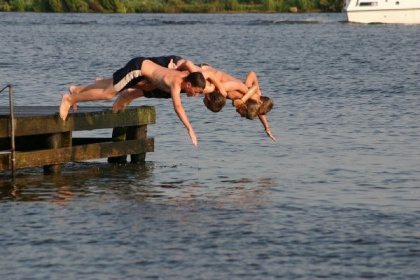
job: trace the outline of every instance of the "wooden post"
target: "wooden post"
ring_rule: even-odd
[[[116,127],[113,129],[112,136],[112,141],[115,142],[124,141],[126,140],[127,128],[125,127]],[[127,156],[125,155],[126,156],[110,157],[108,159],[108,163],[126,163],[127,161]]]
[[[129,140],[146,139],[147,133],[147,125],[143,125],[139,126],[131,126],[127,128],[127,140]],[[147,153],[142,153],[140,154],[132,154],[130,155],[131,161],[131,163],[138,163],[145,162],[146,154]]]
[[[62,146],[62,135],[61,133],[57,133],[55,134],[51,134],[47,135],[45,140],[46,146],[46,148],[51,149],[61,148]],[[60,174],[61,172],[61,164],[54,164],[50,165],[47,165],[43,166],[44,172],[44,174]]]

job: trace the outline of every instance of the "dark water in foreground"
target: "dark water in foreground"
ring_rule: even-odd
[[[274,144],[264,133],[259,122],[241,119],[229,105],[217,115],[206,110],[200,98],[183,98],[183,104],[198,136],[199,147],[195,149],[168,101],[138,99],[132,105],[154,105],[157,111],[157,123],[149,127],[148,135],[155,138],[155,152],[148,154],[146,165],[108,165],[104,160],[64,165],[62,176],[45,176],[38,168],[18,171],[15,186],[10,183],[10,173],[0,173],[0,214],[2,225],[0,231],[0,279],[362,279],[417,279],[420,253],[419,203],[420,165],[419,28],[415,26],[345,24],[343,14],[261,15],[118,15],[30,14],[0,13],[0,87],[10,83],[15,86],[15,105],[58,105],[62,94],[70,84],[90,83],[95,77],[108,76],[134,56],[180,55],[198,62],[205,61],[242,79],[251,68],[256,71],[264,94],[274,99],[275,107],[267,117],[278,142]],[[85,132],[85,135],[108,135],[110,131]],[[2,105],[8,105],[6,93],[1,100]]]

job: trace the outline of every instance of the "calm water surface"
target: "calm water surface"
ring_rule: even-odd
[[[170,100],[137,99],[132,106],[151,105],[157,108],[157,124],[149,126],[148,135],[155,138],[155,153],[148,153],[146,165],[108,165],[104,160],[66,164],[60,176],[47,176],[38,168],[18,171],[15,184],[11,184],[10,173],[0,173],[0,214],[2,225],[0,232],[0,279],[368,279],[417,279],[420,254],[419,200],[420,164],[419,27],[415,26],[346,24],[342,14],[163,15],[159,14],[124,15],[0,13],[0,86],[14,84],[16,105],[59,105],[61,96],[70,84],[91,83],[95,77],[109,76],[134,56],[180,55],[196,62],[207,62],[242,79],[251,69],[257,72],[263,94],[275,99],[275,107],[267,117],[277,144],[266,136],[260,122],[241,119],[229,104],[217,115],[206,110],[200,98],[183,98],[183,104],[198,137],[199,147],[195,148],[174,112]],[[110,130],[81,133],[96,136],[109,136]],[[111,106],[113,101],[102,101],[85,105],[101,104]],[[2,105],[8,105],[7,94],[3,92]]]

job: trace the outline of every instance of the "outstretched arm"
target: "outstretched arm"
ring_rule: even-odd
[[[190,123],[183,107],[181,102],[180,91],[181,93],[181,88],[177,86],[171,89],[171,92],[174,109],[179,118],[184,125],[188,132],[190,136],[192,142],[196,147],[197,145],[197,138],[195,132]]]
[[[227,93],[225,89],[222,84],[216,77],[214,74],[209,71],[204,70],[203,73],[202,71],[204,77],[211,82],[220,93],[225,97],[227,97]]]
[[[255,94],[259,97],[257,98],[261,97],[261,93],[258,80],[255,72],[253,71],[249,71],[245,79],[245,85],[250,89],[242,98],[244,102],[245,102]]]
[[[258,90],[258,86],[256,85],[255,85],[251,87],[245,95],[243,95],[240,99],[236,99],[233,101],[233,105],[236,107],[242,104],[246,104],[246,101],[255,94]]]
[[[267,134],[273,141],[277,142],[277,141],[273,135],[272,135],[267,121],[265,115],[258,115],[259,118],[264,127]]]

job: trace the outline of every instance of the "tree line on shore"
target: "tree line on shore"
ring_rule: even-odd
[[[341,12],[345,0],[0,0],[0,11],[7,12],[45,12],[68,13],[222,13],[281,12]]]

